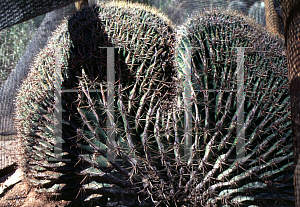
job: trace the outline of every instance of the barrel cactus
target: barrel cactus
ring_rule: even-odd
[[[117,3],[99,4],[94,8],[85,8],[60,25],[36,60],[18,95],[15,126],[20,140],[23,145],[24,158],[20,161],[26,174],[26,178],[31,185],[39,186],[39,192],[55,195],[79,205],[122,206],[203,206],[264,203],[269,205],[276,198],[282,198],[287,206],[293,202],[292,157],[288,86],[285,56],[281,52],[283,42],[261,30],[249,19],[241,15],[218,11],[202,14],[191,19],[183,28],[175,40],[175,31],[171,24],[163,15],[152,9],[140,5],[119,2]],[[238,103],[234,92],[225,93],[201,91],[210,88],[215,90],[234,87],[234,78],[237,72],[237,64],[234,47],[247,47],[245,53],[245,132],[246,154],[244,158],[236,159],[236,138],[241,132],[235,133],[235,122]],[[192,75],[191,120],[192,126],[191,135],[192,146],[186,151],[187,132],[185,128],[186,116],[186,73],[189,49],[192,48]],[[60,140],[55,139],[56,123],[54,80],[62,83],[62,90],[78,89],[78,93],[70,92],[62,92],[62,135]],[[118,47],[115,51],[115,60],[114,102],[109,106],[108,86],[108,50],[102,47]],[[56,69],[61,70],[62,80],[55,80]],[[111,112],[115,120],[111,126],[106,125]],[[114,159],[109,158],[110,153],[114,153]]]
[[[187,79],[189,72],[183,68],[189,68],[189,60],[191,65],[191,83],[190,90],[186,84],[182,84],[182,102],[187,95],[185,91],[190,91],[191,119],[192,119],[190,153],[188,160],[197,160],[189,163],[189,170],[190,177],[187,181],[188,190],[186,195],[190,195],[203,205],[208,204],[219,206],[227,205],[290,206],[294,205],[293,190],[293,159],[288,81],[286,61],[286,57],[283,53],[285,43],[280,39],[269,34],[247,17],[231,12],[214,11],[203,13],[188,22],[181,31],[181,37],[178,42],[176,59],[179,65],[180,79]],[[237,143],[243,141],[245,145],[241,146]],[[241,120],[243,127],[237,126]],[[245,61],[241,66],[239,60]]]
[[[168,19],[155,10],[139,4],[129,4],[122,2],[115,3],[101,4],[94,8],[85,8],[59,26],[46,46],[37,57],[28,77],[24,82],[18,94],[15,125],[18,136],[23,145],[23,158],[20,162],[26,174],[26,178],[30,184],[39,187],[39,192],[71,200],[74,204],[90,206],[92,201],[104,206],[115,205],[116,200],[121,204],[130,206],[136,204],[145,206],[150,205],[154,201],[147,199],[150,180],[157,179],[158,175],[165,176],[165,170],[160,163],[163,155],[163,148],[159,151],[151,151],[157,147],[156,139],[164,139],[162,135],[166,133],[165,128],[171,128],[171,124],[167,123],[167,112],[174,104],[176,92],[176,86],[174,64],[175,39],[174,30]],[[107,57],[108,50],[102,47],[116,47],[115,80],[114,85],[115,93],[111,96],[115,98],[112,108],[115,114],[113,128],[109,130],[106,124],[109,114],[108,90]],[[55,90],[54,82],[56,70],[61,70],[61,86],[64,90],[77,88],[81,90],[77,93],[71,92],[63,92],[61,97],[62,109],[62,135],[59,141],[55,136],[57,119],[55,109]],[[107,154],[112,152],[108,145],[112,146],[116,157],[109,159]],[[115,140],[108,139],[110,130],[114,130]],[[90,89],[98,90],[98,92],[89,92]],[[159,147],[163,147],[163,142]]]
[[[251,6],[248,12],[248,15],[252,18],[259,24],[260,24],[265,27],[266,25],[266,24],[265,7],[264,2],[257,2]]]

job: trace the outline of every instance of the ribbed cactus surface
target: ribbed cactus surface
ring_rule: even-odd
[[[192,84],[189,89],[187,84],[182,84],[182,101],[187,96],[186,91],[190,91],[191,96],[192,126],[192,139],[189,160],[197,160],[189,165],[190,178],[187,180],[188,190],[187,194],[203,205],[210,203],[218,206],[226,205],[290,206],[294,205],[293,190],[293,160],[289,96],[286,57],[283,53],[284,47],[284,42],[276,37],[268,35],[266,31],[261,29],[249,19],[234,13],[216,11],[203,13],[191,20],[183,27],[177,48],[177,57],[179,72],[181,79],[187,79],[188,73],[185,69],[191,61],[191,80]],[[244,142],[245,148],[238,146],[240,141]],[[240,49],[244,48],[243,55]],[[241,120],[243,125],[238,126]],[[187,60],[190,55],[191,59]]]
[[[24,83],[17,100],[17,113],[16,130],[23,144],[24,156],[22,163],[30,183],[40,186],[40,192],[46,192],[76,201],[81,202],[96,194],[99,204],[105,206],[118,200],[125,205],[139,204],[139,198],[142,206],[153,202],[146,199],[148,185],[152,179],[157,179],[161,160],[160,154],[163,150],[158,151],[156,139],[163,139],[164,129],[169,125],[166,121],[167,111],[172,106],[176,92],[176,85],[173,79],[175,71],[173,66],[175,39],[173,30],[166,18],[155,10],[137,4],[111,3],[94,9],[86,8],[79,12],[59,26],[47,46],[38,56],[29,76]],[[55,142],[55,102],[54,73],[58,66],[62,71],[62,89],[69,89],[80,88],[80,93],[66,92],[62,93],[62,117],[63,121],[61,145],[53,149]],[[114,129],[108,129],[107,122],[109,105],[107,91],[108,76],[107,71],[107,49],[102,47],[117,47],[116,52],[114,94],[113,110],[114,114]],[[118,156],[119,160],[109,160],[107,156],[108,145],[112,146]],[[115,130],[114,140],[108,140],[111,130]],[[54,153],[56,149],[61,150],[61,154]],[[91,89],[95,89],[99,92],[87,92]],[[61,155],[63,160],[59,159]]]
[[[60,25],[36,60],[18,95],[15,127],[23,147],[24,157],[21,162],[30,184],[39,186],[41,192],[72,200],[73,204],[84,205],[116,206],[120,205],[127,206],[213,206],[248,205],[269,206],[275,203],[285,207],[293,204],[293,157],[292,150],[286,58],[282,53],[283,42],[261,30],[249,19],[238,14],[219,11],[204,13],[189,20],[175,37],[175,31],[170,22],[155,10],[140,5],[120,3],[99,4],[95,9],[85,8]],[[79,92],[62,92],[62,139],[55,137],[57,124],[54,81],[56,69],[62,72],[62,90],[75,89]],[[238,104],[240,91],[237,86],[238,71],[236,47],[245,47],[244,58],[244,77],[245,104]],[[110,89],[107,58],[109,51],[103,47],[115,47],[114,78],[114,101],[110,103]],[[245,140],[245,157],[237,158],[243,151],[236,151],[238,138]],[[237,121],[244,107],[244,130],[237,131]],[[186,85],[188,62],[191,62],[191,86]],[[191,123],[191,132],[187,130],[186,123]],[[111,159],[112,149],[116,159]],[[190,112],[186,103],[191,103]],[[218,89],[230,90],[224,93]]]

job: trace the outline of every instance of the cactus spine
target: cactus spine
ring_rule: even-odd
[[[188,171],[192,174],[186,180],[187,189],[186,194],[194,205],[214,205],[218,206],[227,205],[247,205],[272,206],[281,201],[281,206],[290,206],[294,204],[293,191],[293,159],[287,70],[286,65],[286,56],[281,53],[284,48],[284,42],[280,39],[269,34],[248,18],[238,14],[230,12],[215,11],[202,13],[189,21],[184,28],[178,42],[176,57],[179,67],[180,80],[186,78],[187,59],[190,50],[192,59],[191,66],[191,85],[192,137],[189,160],[195,160],[185,167],[183,171]],[[245,102],[238,106],[240,97],[236,94],[243,94],[242,87],[238,87],[237,82],[239,75],[236,48],[245,46],[244,59],[244,80]],[[244,109],[244,129],[237,130],[238,115],[242,113],[242,105]],[[188,86],[182,84],[182,103]],[[239,148],[237,142],[244,140],[246,149]],[[183,125],[179,131],[184,131]],[[181,117],[185,118],[182,112]]]
[[[284,42],[261,29],[249,19],[239,14],[220,11],[206,12],[192,18],[182,28],[181,33],[175,41],[174,29],[165,17],[155,11],[137,4],[119,3],[100,4],[96,9],[85,8],[60,26],[53,35],[47,46],[40,54],[18,96],[16,126],[19,137],[23,144],[24,155],[23,166],[26,171],[29,182],[40,186],[40,191],[70,199],[74,202],[105,206],[118,205],[163,206],[178,205],[196,206],[223,205],[272,205],[282,199],[287,207],[293,204],[293,165],[286,58],[281,52]],[[56,48],[61,48],[62,89],[81,89],[78,93],[65,92],[62,96],[63,116],[62,144],[60,156],[68,160],[59,160],[53,149],[55,142],[53,134],[55,130],[54,105],[54,64]],[[236,132],[236,119],[241,110],[238,106],[236,92],[231,91],[226,94],[218,89],[236,89],[237,64],[236,57],[236,47],[245,47],[244,68],[244,86],[246,91],[244,108],[245,116],[244,134],[245,142],[245,156],[238,160],[235,156],[242,154],[242,150],[237,151],[237,139],[243,133],[242,129]],[[107,51],[101,47],[118,47],[119,58],[115,63],[115,101],[113,105],[115,116],[115,139],[109,141],[106,123],[108,107],[106,61]],[[191,117],[192,121],[191,140],[188,139],[185,123],[186,106],[184,105],[186,85],[183,84],[187,75],[185,71],[189,48],[192,48],[191,83]],[[109,145],[114,146],[117,160],[108,160],[107,153]],[[188,152],[184,151],[188,140],[192,142]],[[90,89],[99,90],[99,93],[90,93]],[[205,89],[217,90],[210,93]]]
[[[158,145],[153,141],[161,138],[165,131],[166,126],[171,126],[161,116],[166,117],[168,108],[172,108],[176,87],[172,78],[175,72],[172,66],[175,39],[173,30],[166,18],[155,10],[138,4],[127,4],[122,2],[99,5],[96,9],[85,8],[59,26],[47,46],[39,55],[18,96],[16,130],[23,144],[24,156],[22,164],[30,184],[40,186],[39,192],[55,195],[82,203],[82,201],[91,202],[97,200],[98,204],[109,205],[113,197],[120,200],[120,204],[131,205],[139,203],[138,198],[143,206],[152,201],[146,201],[149,179],[157,180],[159,167],[160,155],[167,156],[161,143],[159,151],[150,151]],[[54,72],[55,52],[56,48],[61,48],[62,89],[69,89],[80,88],[80,93],[62,93],[63,119],[61,156],[68,161],[60,161],[53,151],[55,140],[54,134],[55,129],[54,120]],[[107,138],[109,132],[106,128],[107,109],[106,85],[107,81],[106,64],[106,50],[99,47],[118,47],[120,58],[116,64],[115,105],[115,141],[109,142]],[[106,152],[109,143],[117,150],[117,154],[123,161],[112,161],[107,158]],[[98,89],[100,93],[88,93],[88,89]],[[151,176],[147,173],[151,170],[155,174]],[[153,130],[157,132],[153,137]],[[37,97],[34,101],[31,97]]]

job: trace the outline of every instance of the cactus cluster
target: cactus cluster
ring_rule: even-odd
[[[264,2],[257,2],[251,6],[248,12],[249,17],[253,18],[258,24],[260,24],[265,27],[266,26],[266,22],[265,7]]]
[[[240,14],[218,10],[202,13],[191,18],[177,33],[169,20],[155,10],[141,5],[119,2],[98,5],[94,8],[85,8],[59,26],[46,46],[37,57],[30,73],[20,89],[16,104],[16,126],[17,135],[23,146],[23,158],[20,162],[31,185],[39,186],[39,192],[72,200],[73,204],[111,206],[155,206],[207,206],[252,205],[269,206],[279,202],[283,206],[290,206],[293,202],[293,160],[286,57],[282,53],[284,43],[260,28],[250,19]],[[238,89],[236,85],[238,62],[236,56],[236,47],[245,47],[244,58],[244,88],[245,92],[244,115],[244,130],[236,131],[238,115],[242,109],[238,103]],[[55,136],[56,126],[55,91],[54,82],[56,69],[61,70],[62,90],[79,89],[78,93],[62,92],[62,136],[59,141]],[[102,47],[115,47],[115,64],[114,103],[109,105],[108,97],[107,50]],[[187,69],[191,60],[190,115],[187,119],[186,90]],[[237,158],[243,151],[237,151],[238,136],[245,141],[245,157]],[[109,108],[113,108],[114,120],[111,129],[108,125]],[[191,121],[190,135],[186,128],[186,121]],[[226,93],[218,89],[237,89]],[[107,157],[111,153],[115,154],[114,160]],[[186,150],[188,140],[191,147]]]

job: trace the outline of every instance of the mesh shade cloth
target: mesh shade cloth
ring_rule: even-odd
[[[13,103],[16,96],[17,90],[20,86],[24,78],[26,78],[30,68],[30,65],[34,58],[38,53],[40,49],[44,47],[46,43],[48,38],[56,28],[62,21],[66,16],[71,16],[76,10],[74,4],[73,4],[66,7],[47,13],[41,24],[39,28],[33,37],[15,68],[10,74],[7,79],[0,88],[0,134],[5,135],[14,134],[13,123],[14,104]]]
[[[300,32],[299,28],[300,22],[300,0],[274,0],[274,5],[281,7],[281,11],[284,27],[284,32],[286,43],[288,69],[289,77],[290,95],[291,103],[292,125],[293,150],[294,156],[294,164],[295,168],[294,175],[294,179],[295,189],[294,193],[295,197],[295,203],[298,207],[300,203],[300,166],[298,163],[300,162],[299,158],[300,152],[300,109],[299,105],[300,101],[300,92],[299,88],[300,84]]]
[[[280,1],[282,0],[272,0],[275,12],[276,12],[279,19],[280,25],[280,30],[279,32],[284,35],[284,30],[283,19],[282,12],[281,3]]]
[[[162,1],[154,0],[132,0],[129,2],[134,2],[145,3],[157,8],[167,15],[174,24],[179,25],[185,22],[189,16],[196,12],[211,9],[220,8],[225,10],[227,9],[234,10],[238,10],[242,11],[246,15],[248,15],[248,11],[251,6],[256,2],[261,0],[166,0]]]
[[[281,20],[282,21],[283,21],[282,16],[281,2],[280,1],[282,0],[273,0],[274,7],[277,14]]]
[[[275,10],[274,3],[273,5],[273,0],[265,0],[266,19],[266,25],[268,30],[275,34],[280,34],[281,32],[281,23],[278,15]]]
[[[53,11],[66,6],[70,4],[75,2],[77,0],[0,0],[0,30],[18,23],[21,23],[25,21],[46,13]]]
[[[300,153],[300,110],[299,106],[300,100],[300,92],[299,88],[300,84],[300,32],[299,28],[300,22],[300,10],[292,14],[290,13],[287,19],[286,30],[286,42],[288,54],[288,65],[290,85],[291,108],[292,116],[292,126],[293,148],[294,156],[295,172],[294,176],[295,188],[295,196],[296,206],[299,206],[300,202],[300,159],[299,161]]]
[[[285,38],[287,37],[287,33],[289,25],[290,25],[294,15],[299,11],[300,7],[300,0],[273,0],[274,6],[277,13],[282,19],[283,23],[284,30],[284,34]]]

